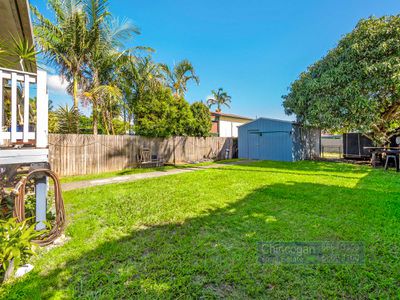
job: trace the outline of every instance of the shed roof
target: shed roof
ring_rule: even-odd
[[[22,38],[26,40],[31,44],[33,44],[33,32],[32,28],[30,15],[29,4],[28,0],[0,0],[0,14],[1,18],[0,35],[0,40],[6,42],[11,41],[12,37],[17,38],[17,37]],[[36,63],[26,63],[24,67],[26,72],[36,72]],[[9,67],[16,70],[22,70],[18,63],[16,63],[6,67]],[[16,57],[10,57],[9,62],[16,60]]]
[[[296,122],[292,121],[277,119],[271,118],[261,117],[259,118],[258,118],[249,122],[238,126],[239,127],[243,127],[258,121],[263,120],[273,121],[277,122],[293,124],[293,125],[297,124]]]

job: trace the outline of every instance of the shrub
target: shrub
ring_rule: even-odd
[[[22,222],[18,223],[15,217],[7,220],[0,220],[0,277],[3,277],[5,273],[10,266],[15,268],[26,262],[31,256],[35,254],[34,249],[34,245],[31,241],[44,233],[42,232],[35,231],[35,225],[28,225],[28,219]]]
[[[187,136],[190,135],[190,127],[193,121],[193,116],[189,104],[184,98],[173,95],[170,89],[161,87],[154,90],[145,92],[140,100],[135,105],[134,109],[135,123],[134,128],[137,135],[153,137]]]
[[[194,120],[191,127],[191,131],[190,135],[199,137],[203,137],[210,136],[210,133],[212,125],[211,117],[209,109],[204,103],[200,102],[195,102],[190,106],[194,119]]]

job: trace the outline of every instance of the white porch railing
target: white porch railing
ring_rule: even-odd
[[[37,74],[1,68],[0,69],[0,145],[4,145],[7,141],[12,144],[19,143],[29,143],[33,142],[36,148],[46,148],[48,145],[48,105],[47,82],[47,74],[43,71],[38,71]],[[32,108],[30,104],[30,97],[36,96],[36,123],[30,117],[30,111]],[[31,86],[36,83],[36,94],[31,93]],[[11,101],[9,103],[5,102],[6,98]]]

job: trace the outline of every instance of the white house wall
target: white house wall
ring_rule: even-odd
[[[227,121],[221,120],[219,124],[219,136],[222,137],[238,137],[238,126],[242,125],[243,123]]]

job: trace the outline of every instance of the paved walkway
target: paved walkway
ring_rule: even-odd
[[[191,167],[178,169],[180,168],[163,171],[158,171],[128,175],[121,176],[102,179],[90,180],[74,182],[66,183],[62,184],[62,191],[67,191],[77,189],[97,186],[111,184],[136,181],[144,179],[160,177],[173,175],[177,174],[193,172],[206,169],[218,168],[227,166],[232,165],[243,164],[251,161],[238,161],[236,162],[232,162],[220,164],[214,164],[206,166]]]

